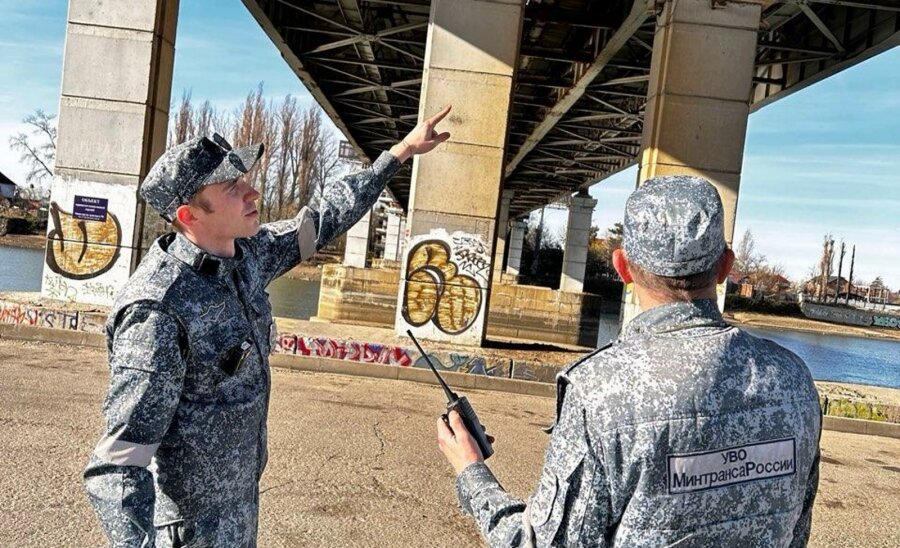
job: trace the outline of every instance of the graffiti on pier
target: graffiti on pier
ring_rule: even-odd
[[[879,327],[900,328],[900,316],[891,316],[873,315],[873,325]]]
[[[410,327],[418,328],[432,325],[444,335],[458,335],[482,324],[484,305],[483,291],[487,284],[490,262],[486,247],[480,237],[457,232],[449,238],[445,231],[435,231],[417,241],[413,241],[407,257],[405,284],[400,307],[403,325],[398,322],[398,333]]]
[[[81,313],[77,311],[51,309],[24,304],[0,301],[0,324],[6,324],[31,327],[38,327],[96,333],[102,332],[104,323],[102,314]]]
[[[288,333],[284,333],[279,336],[275,352],[294,354],[302,356],[311,356],[365,363],[388,365],[409,366],[412,362],[409,351],[404,348],[390,345],[320,337],[308,337]]]
[[[291,354],[308,357],[318,357],[379,365],[393,365],[403,367],[428,368],[427,361],[414,350],[394,345],[324,337],[309,337],[292,333],[281,333],[278,337],[274,352],[281,354]],[[511,364],[509,360],[500,358],[491,359],[483,356],[449,352],[436,352],[429,355],[436,367],[443,371],[449,371],[500,377],[509,377],[511,373]]]
[[[45,274],[42,287],[44,295],[53,299],[68,301],[87,300],[104,302],[114,300],[117,289],[114,285],[97,281],[87,281],[79,283],[72,283],[66,280],[64,277]]]
[[[55,202],[50,203],[50,215],[52,226],[48,233],[48,243],[46,251],[46,262],[51,271],[64,277],[75,280],[83,280],[96,277],[110,270],[119,258],[122,240],[122,229],[118,219],[113,213],[107,213],[104,221],[94,221],[75,218],[70,212],[65,211]]]
[[[489,360],[482,356],[456,353],[452,352],[443,355],[428,352],[428,356],[438,370],[498,377],[509,377],[511,369],[510,361],[506,359]],[[428,369],[429,367],[425,357],[421,356],[415,362],[414,367]]]

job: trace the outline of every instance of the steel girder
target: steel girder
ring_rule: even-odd
[[[527,4],[507,137],[504,188],[516,190],[509,213],[515,217],[597,182],[635,163],[640,149],[658,2],[653,0],[546,0]],[[369,161],[416,125],[431,0],[242,0],[304,83],[364,161]],[[900,0],[788,0],[765,3],[759,34],[753,90],[749,99],[754,110],[900,43]],[[409,198],[410,170],[408,166],[391,182],[391,190],[405,208]]]

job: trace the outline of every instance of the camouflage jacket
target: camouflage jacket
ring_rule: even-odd
[[[613,344],[566,368],[558,377],[557,415],[539,484],[528,505],[506,493],[483,462],[470,465],[457,477],[457,490],[464,510],[473,514],[490,546],[803,546],[808,540],[813,502],[818,483],[820,415],[817,392],[807,368],[799,357],[773,342],[756,337],[724,323],[714,300],[664,304],[637,315]]]
[[[165,545],[166,539],[155,539],[155,528],[175,523],[181,536],[195,538],[201,546],[255,546],[258,482],[266,463],[266,421],[270,384],[268,358],[276,331],[265,289],[268,284],[354,224],[371,208],[400,163],[386,152],[369,168],[325,187],[318,208],[304,208],[296,218],[263,225],[254,237],[235,240],[236,256],[224,259],[209,255],[181,235],[166,234],[153,245],[119,295],[110,312],[106,329],[111,380],[103,409],[106,421],[104,434],[91,456],[84,476],[89,496],[112,546],[139,546]]]

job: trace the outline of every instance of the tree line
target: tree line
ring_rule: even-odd
[[[318,197],[326,181],[336,175],[341,166],[337,153],[338,139],[327,126],[320,109],[314,102],[305,107],[295,97],[289,94],[280,100],[265,99],[261,82],[257,87],[249,92],[241,105],[232,111],[215,108],[208,99],[196,105],[190,92],[185,91],[171,117],[167,145],[173,146],[199,136],[211,136],[214,131],[226,138],[235,149],[262,142],[266,148],[256,167],[248,176],[248,182],[261,193],[259,208],[261,222],[292,217],[305,205]],[[160,234],[168,231],[167,223],[151,215],[146,215],[143,241],[146,246]]]

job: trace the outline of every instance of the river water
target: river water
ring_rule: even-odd
[[[830,335],[822,335],[790,331],[779,331],[753,328],[749,331],[759,336],[773,340],[795,352],[806,361],[815,379],[881,386],[900,389],[900,341],[893,341]],[[0,291],[39,291],[43,262],[42,250],[22,249],[0,246]],[[268,287],[274,315],[302,319],[307,319],[316,314],[319,290],[319,282],[279,278]],[[603,316],[601,330],[601,339],[608,340],[617,330],[617,316]]]

